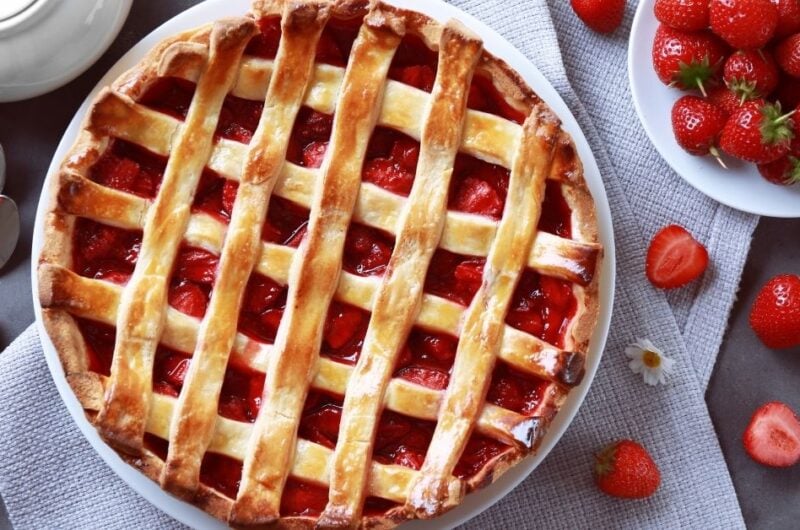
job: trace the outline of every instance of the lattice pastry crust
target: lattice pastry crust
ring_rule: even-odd
[[[68,381],[102,436],[128,461],[165,488],[234,526],[275,525],[282,527],[391,527],[407,519],[435,517],[460,503],[466,493],[490,483],[535,448],[571,388],[578,384],[598,313],[596,272],[601,260],[594,209],[572,141],[547,107],[507,65],[483,50],[481,40],[455,20],[443,25],[419,13],[357,0],[255,1],[252,16],[222,20],[160,42],[140,63],[99,94],[54,182],[39,270],[39,291],[45,325],[62,361]],[[571,282],[578,305],[560,348],[504,323],[517,279],[525,268]],[[73,234],[77,217],[144,233],[133,275],[125,285],[83,277],[72,270]],[[508,196],[501,221],[447,209],[447,191],[455,157],[459,151],[510,169]],[[114,137],[169,158],[159,193],[153,201],[95,183],[87,175]],[[398,130],[420,141],[421,150],[412,191],[407,199],[361,180],[361,169],[370,136],[376,124]],[[414,324],[460,337],[448,389],[441,392],[391,376],[399,351]],[[206,317],[197,319],[168,306],[166,291],[175,256],[182,241],[221,255]],[[378,463],[370,458],[378,419],[383,408],[438,423],[421,469]],[[237,332],[237,319],[248,279],[253,270],[289,287],[286,309],[273,345],[263,344]],[[422,291],[428,265],[436,248],[486,258],[482,283],[469,308]],[[325,315],[332,298],[372,312],[359,361],[352,367],[318,355]],[[343,237],[351,220],[394,234],[395,248],[384,275],[364,277],[342,271]],[[236,361],[266,375],[260,411],[253,425],[217,415],[217,400],[228,361]],[[520,371],[550,381],[534,414],[524,415],[486,402],[487,387],[497,358]],[[320,169],[309,169],[284,161],[292,125],[301,106],[334,115],[330,144]],[[334,450],[297,437],[299,418],[309,387],[345,397],[338,441]],[[386,77],[394,53],[405,34],[414,34],[440,55],[437,76],[431,94]],[[272,194],[310,208],[309,231],[298,249],[261,241],[261,230]],[[189,209],[204,166],[240,184],[229,224]],[[222,102],[227,95],[266,103],[250,145],[214,136]],[[185,122],[136,103],[156,79],[169,75],[198,84]],[[316,44],[329,18],[364,18],[346,68],[315,63]],[[280,516],[281,493],[289,476],[330,487],[328,505],[319,517]],[[152,370],[157,345],[193,354],[190,368],[178,399],[152,391]],[[74,317],[116,326],[117,334],[110,376],[91,371],[85,342]],[[522,126],[489,113],[467,110],[467,93],[475,71],[490,78],[508,105],[529,116]],[[208,450],[243,462],[241,485],[234,500],[199,481],[201,459]],[[537,231],[546,179],[558,180],[572,215],[572,239]],[[472,431],[509,444],[470,479],[457,479],[452,472]],[[243,55],[257,29],[254,18],[281,15],[282,37],[275,61]],[[170,441],[166,461],[143,445],[145,432]],[[390,500],[396,506],[379,515],[362,512],[366,496]]]

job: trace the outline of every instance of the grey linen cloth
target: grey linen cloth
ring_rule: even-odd
[[[467,524],[465,528],[744,528],[737,500],[703,397],[724,330],[757,219],[719,206],[685,184],[656,154],[636,119],[627,85],[625,56],[633,5],[629,5],[624,25],[610,37],[592,34],[574,16],[566,0],[523,0],[511,1],[459,0],[452,2],[495,28],[532,60],[566,100],[589,139],[603,175],[614,218],[618,265],[617,290],[611,332],[601,366],[584,405],[567,432],[540,467],[502,501]],[[0,357],[0,489],[15,528],[173,528],[181,526],[129,489],[96,455],[68,415],[47,370],[35,330],[30,327]],[[657,229],[670,222],[682,223],[707,245],[714,265],[700,283],[667,295],[653,288],[643,275],[646,243]],[[605,443],[621,437],[635,438],[648,447],[662,472],[662,486],[654,497],[643,501],[617,501],[598,492],[591,479],[592,453]],[[648,337],[678,362],[667,386],[651,388],[629,370],[623,348],[638,337]]]

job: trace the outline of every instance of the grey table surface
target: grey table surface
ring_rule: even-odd
[[[712,417],[748,526],[755,529],[797,529],[800,524],[800,466],[785,470],[766,469],[752,462],[742,450],[741,436],[752,411],[767,400],[783,400],[800,412],[800,348],[781,352],[769,351],[757,339],[748,326],[749,309],[760,286],[777,273],[800,273],[800,221],[763,218],[756,231],[751,252],[742,280],[741,289],[706,397]],[[89,91],[122,54],[162,22],[194,4],[198,0],[174,0],[170,2],[135,2],[120,34],[110,48],[92,68],[68,85],[47,95],[18,103],[0,104],[0,139],[8,158],[8,179],[5,192],[16,200],[20,207],[22,222],[22,233],[19,244],[10,262],[0,273],[0,351],[4,348],[34,320],[30,284],[31,238],[38,199],[45,174],[57,145],[67,125]],[[11,529],[4,507],[0,502],[0,530]]]

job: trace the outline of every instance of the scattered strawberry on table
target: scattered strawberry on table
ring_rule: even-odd
[[[654,69],[662,82],[677,89],[697,92],[691,99],[679,98],[671,110],[673,129],[678,144],[689,153],[698,156],[713,155],[724,165],[720,153],[758,165],[762,177],[775,184],[788,185],[800,182],[800,0],[656,0],[654,10],[660,25],[655,34],[652,53]]]
[[[774,277],[760,290],[752,307],[749,320],[752,328],[760,339],[767,347],[775,349],[789,348],[800,345],[800,276],[786,274]]]
[[[708,266],[709,258],[706,248],[693,237],[685,228],[674,224],[665,227],[655,235],[648,249],[646,260],[646,274],[651,283],[657,287],[665,289],[677,288],[685,285],[701,276]]]
[[[757,409],[745,431],[743,438],[744,449],[752,459],[763,465],[771,467],[790,467],[800,462],[800,421],[790,407],[780,402],[769,402]]]
[[[647,498],[654,494],[660,485],[661,480],[660,471],[647,450],[635,441],[625,439],[613,443],[605,447],[595,456],[594,477],[596,483],[600,490],[609,495],[620,498],[635,499]]]
[[[612,33],[621,23],[623,18],[625,7],[625,0],[571,0],[571,5],[573,10],[580,19],[589,27],[595,31],[601,33]]]

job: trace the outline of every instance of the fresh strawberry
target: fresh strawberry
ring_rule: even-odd
[[[776,59],[782,70],[791,76],[796,78],[800,78],[800,33],[796,33],[782,41],[775,50]]]
[[[720,138],[720,146],[727,153],[740,159],[758,164],[764,164],[777,160],[789,152],[791,142],[794,137],[794,122],[790,119],[792,114],[782,114],[780,105],[766,103],[761,100],[755,100],[743,104],[738,111],[731,116],[722,131]]]
[[[708,0],[656,0],[654,10],[656,18],[662,23],[672,28],[684,31],[699,31],[708,28],[709,24],[709,17]]]
[[[602,33],[611,33],[621,24],[625,9],[625,0],[571,0],[571,5],[573,10],[576,14],[588,27],[597,32]]]
[[[771,467],[790,467],[800,462],[800,421],[792,409],[782,402],[770,402],[763,405],[756,410],[745,431],[743,438],[744,449],[752,459],[763,465]]]
[[[654,494],[660,485],[661,478],[659,469],[645,448],[635,441],[629,440],[620,440],[605,447],[595,457],[594,475],[595,481],[600,490],[609,495],[620,498],[635,499],[647,498]]]
[[[675,103],[672,110],[672,125],[676,140],[681,147],[692,155],[703,156],[709,154],[719,158],[719,152],[717,146],[719,135],[725,124],[728,116],[724,110],[705,99],[694,96],[684,96]]]
[[[724,110],[725,113],[729,116],[738,110],[742,103],[741,99],[737,95],[730,91],[725,85],[711,88],[708,92],[708,100],[715,105]]]
[[[659,25],[653,44],[652,57],[655,70],[660,80],[667,85],[676,87],[683,90],[698,89],[705,94],[705,87],[714,84],[727,54],[727,48],[717,37],[708,32],[688,33],[673,29],[664,25]]]
[[[763,47],[773,38],[778,24],[778,7],[770,0],[711,0],[709,6],[710,29],[733,47],[740,49],[754,49]]]
[[[787,274],[774,277],[759,291],[750,313],[750,324],[756,334],[767,347],[775,349],[789,348],[800,345],[800,276]]]
[[[781,78],[776,92],[773,97],[782,104],[782,108],[791,108],[800,106],[800,78],[795,78],[784,74]]]
[[[687,230],[677,225],[669,225],[658,232],[654,237],[648,249],[646,261],[646,271],[648,279],[657,287],[667,289],[680,287],[692,281],[701,276],[708,266],[709,258],[708,253],[704,246],[693,238]]]
[[[800,158],[792,155],[787,155],[773,162],[758,165],[759,172],[766,180],[772,183],[786,186],[800,183]]]
[[[796,0],[772,0],[777,7],[779,16],[778,23],[775,34],[775,38],[783,38],[796,32],[800,31],[800,1]]]
[[[766,97],[776,89],[779,78],[779,72],[777,64],[768,51],[764,50],[745,50],[733,53],[725,62],[723,78],[728,88],[738,96],[742,101]]]

